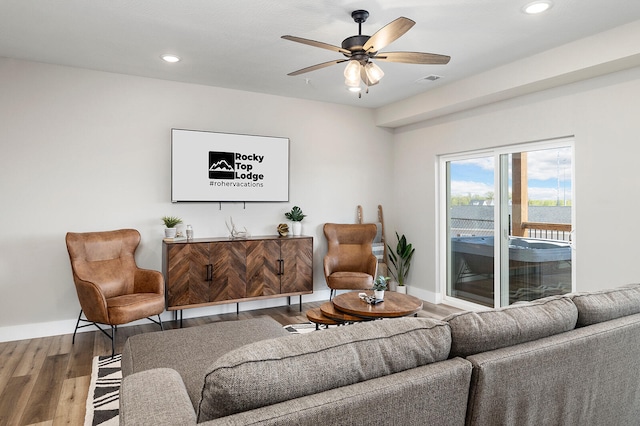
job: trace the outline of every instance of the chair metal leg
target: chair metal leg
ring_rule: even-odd
[[[115,353],[115,344],[116,336],[117,326],[111,325],[111,343],[112,349],[111,358],[113,358]]]
[[[78,318],[75,329],[74,330],[72,341],[72,344],[75,344],[75,338],[77,331],[79,327],[79,324],[81,320],[82,312],[83,314],[82,308],[78,317]]]
[[[78,329],[89,326],[94,326],[111,340],[112,353],[111,356],[113,358],[115,354],[115,346],[117,331],[117,325],[109,325],[111,329],[111,335],[96,323],[82,318],[83,311],[81,310],[77,321],[72,340],[72,344],[76,343],[75,342],[75,337]],[[162,320],[159,313],[157,322],[154,318],[148,317],[147,319],[159,325],[162,331],[164,331]],[[81,321],[89,324],[79,325]]]

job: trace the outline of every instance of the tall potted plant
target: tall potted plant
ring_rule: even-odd
[[[292,226],[293,236],[297,236],[301,235],[301,222],[306,216],[298,206],[294,206],[290,212],[285,213],[285,217],[291,221],[292,221]]]
[[[398,242],[395,251],[388,245],[389,253],[389,259],[393,267],[389,271],[391,275],[398,283],[397,292],[406,293],[406,282],[410,268],[413,255],[415,251],[411,243],[407,243],[404,233],[401,238],[396,231],[396,235]]]
[[[182,219],[178,217],[172,216],[165,216],[161,218],[163,222],[166,227],[165,232],[165,237],[170,238],[174,238],[177,233],[175,226],[182,223]]]

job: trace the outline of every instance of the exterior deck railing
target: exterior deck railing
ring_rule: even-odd
[[[523,222],[521,226],[526,232],[525,237],[534,238],[550,239],[564,241],[571,241],[572,237],[570,224],[549,223],[539,222]],[[494,220],[459,218],[451,218],[451,234],[455,236],[489,236],[494,234]]]
[[[523,222],[522,227],[528,233],[528,237],[532,238],[555,239],[553,240],[571,241],[571,224],[544,223],[540,222]]]

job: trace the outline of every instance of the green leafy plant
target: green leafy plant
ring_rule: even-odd
[[[285,217],[290,220],[296,222],[302,221],[305,216],[306,218],[306,216],[298,206],[294,206],[290,212],[285,213]]]
[[[390,277],[385,277],[381,275],[374,280],[372,290],[377,291],[383,291],[387,289],[387,283],[390,279]]]
[[[163,222],[167,228],[173,228],[177,225],[181,223],[182,223],[182,219],[174,216],[165,216],[161,218]]]
[[[390,270],[390,273],[400,286],[405,285],[411,264],[412,257],[415,251],[411,244],[407,242],[405,235],[399,236],[396,231],[396,236],[398,240],[395,253],[389,245],[387,245],[389,250],[389,259],[395,271]]]

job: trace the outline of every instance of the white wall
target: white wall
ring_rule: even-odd
[[[303,223],[303,233],[314,236],[314,294],[303,299],[328,298],[321,266],[326,246],[321,228],[323,222],[356,222],[356,205],[363,205],[366,220],[375,221],[377,204],[391,207],[390,165],[392,156],[392,131],[375,127],[371,110],[273,96],[0,58],[0,190],[1,220],[4,226],[0,243],[0,341],[72,332],[79,309],[64,240],[65,233],[133,227],[143,234],[136,260],[141,267],[161,270],[162,215],[178,215],[193,226],[197,237],[228,235],[225,222],[231,215],[238,226],[246,226],[253,235],[274,235],[277,224],[286,221],[283,213],[298,204],[308,216]],[[286,137],[290,138],[290,203],[229,203],[195,203],[171,204],[170,199],[170,128],[191,129]],[[244,309],[270,305],[251,302],[240,306]],[[233,304],[213,311],[236,310]],[[285,304],[284,298],[269,303]],[[200,310],[184,313],[199,316]]]
[[[410,279],[417,292],[434,295],[439,290],[436,281],[436,178],[435,163],[438,155],[490,147],[575,135],[575,172],[576,250],[575,254],[577,290],[584,291],[607,288],[640,281],[640,273],[637,268],[636,217],[640,211],[640,177],[637,152],[640,129],[640,67],[597,78],[399,128],[394,138],[395,151],[394,182],[404,190],[398,192],[395,204],[401,207],[396,211],[399,231],[405,232],[416,248]]]

